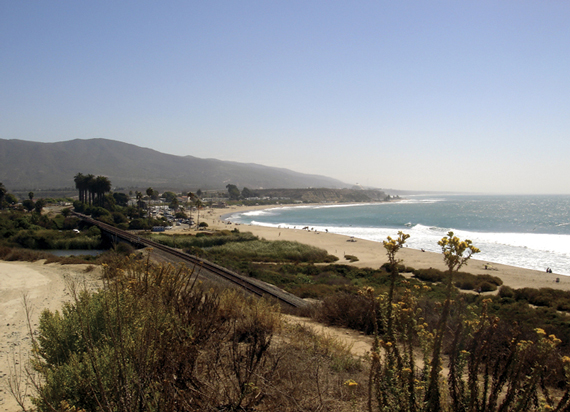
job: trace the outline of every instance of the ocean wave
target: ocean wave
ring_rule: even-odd
[[[449,231],[453,231],[453,229],[434,226],[428,226],[420,224],[417,224],[412,227],[413,230],[421,233],[423,232],[433,234],[439,234],[446,235]]]
[[[255,216],[273,216],[279,214],[275,212],[275,209],[262,209],[260,210],[255,210],[244,212],[238,213],[237,216],[246,216],[250,217]]]

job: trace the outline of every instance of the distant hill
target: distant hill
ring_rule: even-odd
[[[323,176],[303,174],[282,168],[269,167],[257,164],[248,164],[210,159],[203,159],[190,156],[175,156],[117,141],[103,139],[75,140],[52,143],[0,139],[0,180],[9,191],[21,190],[56,189],[74,187],[73,177],[79,172],[84,174],[103,175],[110,179],[114,187],[133,188],[141,188],[152,187],[156,189],[186,190],[209,189],[224,189],[230,183],[242,188],[298,188],[309,187],[340,188],[348,186],[337,180]]]

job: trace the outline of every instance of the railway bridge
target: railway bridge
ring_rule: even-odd
[[[199,276],[202,276],[212,280],[224,282],[241,289],[252,295],[259,297],[266,297],[277,301],[285,308],[300,308],[308,306],[307,302],[300,298],[274,286],[256,279],[250,278],[239,274],[201,258],[182,252],[181,250],[169,247],[129,232],[117,228],[102,222],[96,220],[86,215],[75,212],[70,212],[75,216],[87,223],[98,227],[103,233],[111,238],[114,242],[123,241],[127,242],[138,248],[149,247],[175,258],[189,265],[200,268]]]

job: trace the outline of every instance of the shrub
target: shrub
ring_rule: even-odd
[[[351,262],[356,262],[360,260],[355,256],[353,255],[344,255],[344,257],[345,259],[350,261]]]
[[[149,228],[148,224],[145,219],[138,218],[136,219],[132,219],[129,224],[129,229],[132,230],[142,230],[147,229]]]
[[[441,282],[444,277],[444,273],[440,270],[431,268],[429,269],[419,269],[413,272],[414,276],[415,277],[423,281],[432,282]]]
[[[475,288],[475,282],[471,279],[466,279],[464,280],[458,280],[454,282],[455,286],[463,290],[474,290]]]
[[[493,291],[497,289],[497,286],[488,282],[485,281],[479,284],[478,283],[477,289],[478,291],[485,292]]]
[[[337,294],[325,297],[320,305],[318,305],[314,316],[318,320],[328,325],[335,326],[345,327],[361,331],[368,334],[373,333],[375,320],[372,314],[369,301],[364,297],[357,294],[337,293]]]
[[[113,248],[115,252],[122,255],[127,256],[135,252],[135,249],[130,243],[120,242],[116,244],[114,248]]]
[[[514,298],[515,294],[515,293],[514,289],[508,286],[501,286],[499,290],[498,295],[502,298]]]
[[[245,243],[227,243],[221,246],[212,247],[208,252],[212,256],[222,256],[226,259],[232,259],[256,261],[274,261],[281,262],[285,261],[300,262],[324,262],[329,255],[326,250],[312,246],[290,241],[275,241],[256,240]]]

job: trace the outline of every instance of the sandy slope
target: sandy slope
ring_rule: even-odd
[[[30,348],[30,337],[22,298],[26,296],[31,310],[31,318],[32,328],[36,328],[42,309],[58,310],[61,306],[62,302],[70,300],[69,281],[76,282],[78,286],[84,285],[91,290],[98,288],[99,267],[86,274],[85,269],[87,265],[62,265],[54,263],[46,265],[41,261],[32,263],[28,262],[0,262],[0,411],[15,411],[20,410],[15,400],[9,393],[7,388],[8,380],[13,375],[14,369],[24,365]]]

